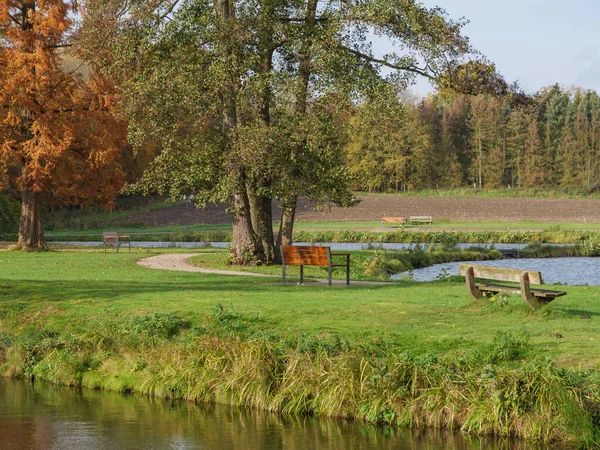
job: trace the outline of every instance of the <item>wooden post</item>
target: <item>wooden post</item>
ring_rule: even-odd
[[[465,280],[467,289],[474,299],[479,299],[483,298],[483,293],[476,287],[474,279],[474,272],[473,267],[469,267],[465,275]]]

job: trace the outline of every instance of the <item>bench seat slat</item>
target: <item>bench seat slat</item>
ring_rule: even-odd
[[[476,287],[482,291],[489,292],[509,292],[519,294],[521,291],[519,286],[513,286],[497,284],[485,283],[476,283]],[[553,299],[560,296],[566,295],[566,292],[535,288],[533,288],[529,291],[536,297],[549,298]]]

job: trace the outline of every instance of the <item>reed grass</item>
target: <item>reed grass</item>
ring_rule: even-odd
[[[52,336],[37,335],[38,341],[15,336],[15,344],[0,350],[3,375],[15,377],[27,376],[60,384],[135,393],[155,397],[206,403],[218,403],[267,410],[286,414],[344,418],[402,427],[451,429],[479,435],[509,436],[583,448],[595,448],[599,443],[598,413],[599,379],[595,373],[558,368],[550,361],[522,360],[523,353],[508,353],[503,364],[489,364],[493,354],[516,338],[519,346],[528,346],[521,338],[508,335],[501,336],[488,350],[488,354],[468,354],[443,358],[428,356],[416,358],[396,353],[391,346],[380,356],[373,356],[356,347],[335,354],[324,351],[313,353],[302,352],[280,341],[265,339],[221,338],[182,328],[173,336],[150,337],[152,330],[139,330],[132,334],[130,324],[114,322],[105,330],[77,336],[68,333]]]

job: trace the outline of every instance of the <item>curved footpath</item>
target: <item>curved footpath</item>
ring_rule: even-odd
[[[192,272],[196,272],[208,274],[229,275],[257,277],[272,278],[280,278],[280,275],[271,275],[248,272],[228,270],[213,269],[201,267],[192,264],[186,261],[190,258],[199,255],[195,253],[190,254],[164,254],[146,258],[136,261],[138,265],[146,268],[164,270]],[[358,285],[372,285],[391,284],[393,283],[379,282],[351,281],[351,284]],[[326,278],[312,281],[305,281],[304,285],[327,284]],[[345,281],[341,280],[333,280],[333,285],[345,285]]]

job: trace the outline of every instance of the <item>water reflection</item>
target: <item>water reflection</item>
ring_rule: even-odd
[[[335,420],[287,419],[271,414],[224,407],[204,407],[186,404],[150,400],[145,398],[93,391],[76,391],[40,383],[34,385],[0,378],[0,446],[3,450],[24,449],[102,449],[244,449],[292,450],[323,449],[343,450],[386,449],[468,450],[475,449],[504,450],[543,450],[544,446],[512,441],[499,441],[466,437],[462,435],[440,432],[413,433]]]
[[[409,276],[416,281],[426,282],[434,280],[441,276],[459,275],[459,264],[471,264],[516,269],[541,271],[543,280],[547,284],[559,283],[569,285],[600,285],[600,258],[582,257],[574,257],[570,258],[543,258],[521,259],[510,259],[491,261],[477,261],[444,263],[421,269],[417,269],[410,273],[402,273],[391,277],[396,279]]]

